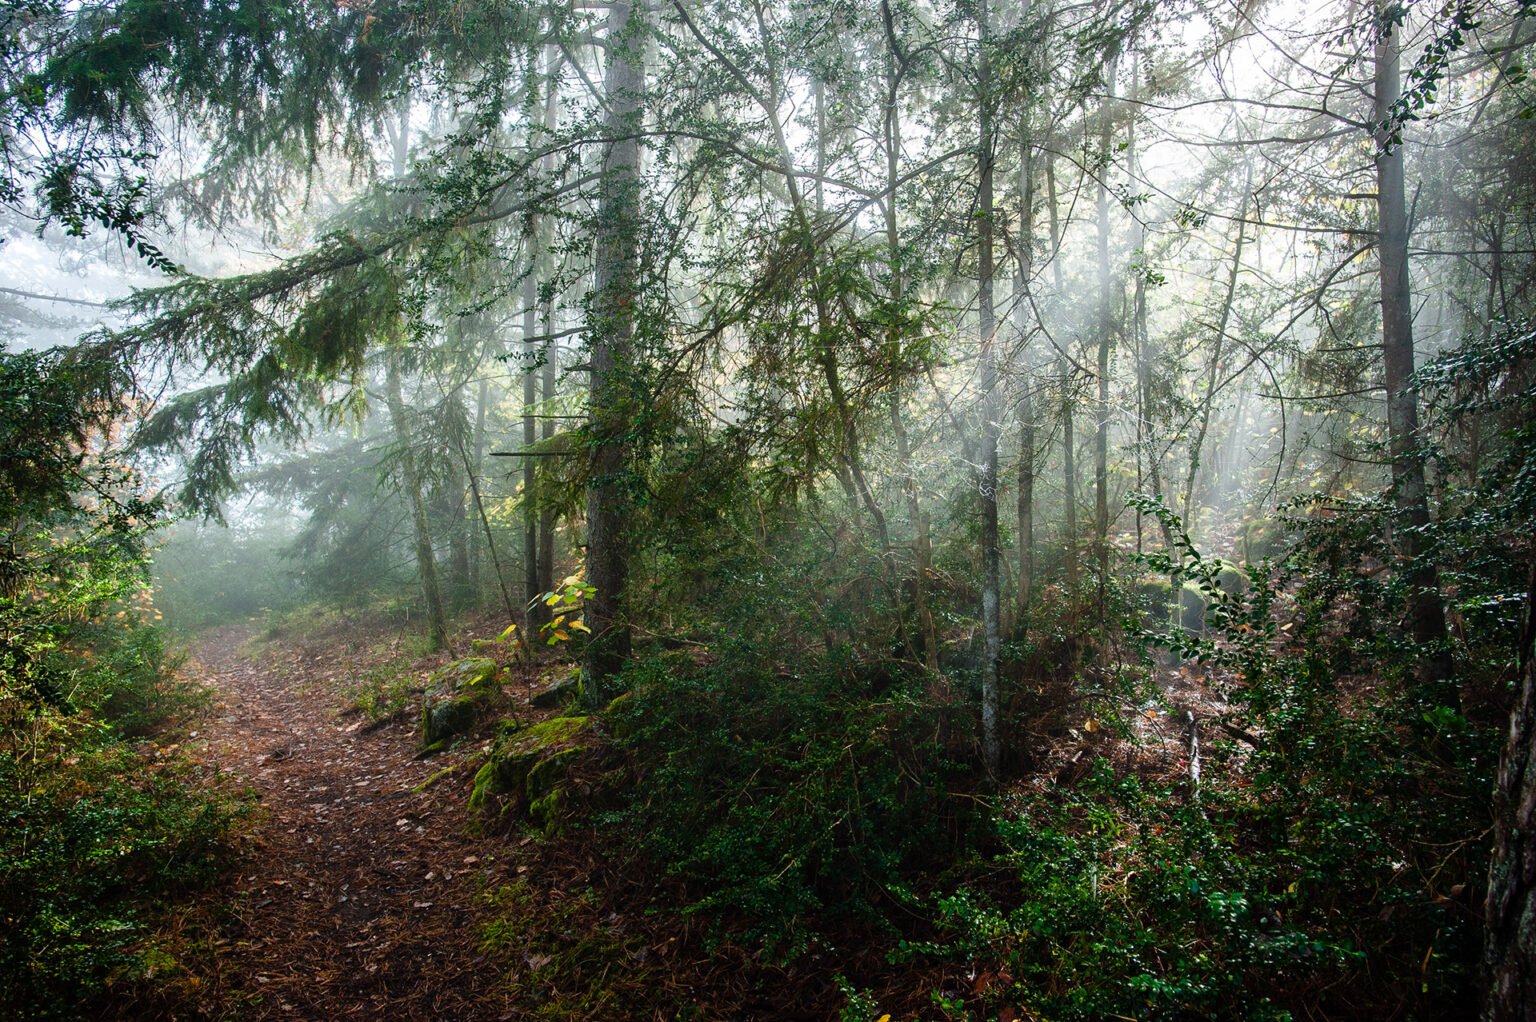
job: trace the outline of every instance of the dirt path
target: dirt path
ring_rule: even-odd
[[[478,950],[479,893],[488,877],[505,871],[507,841],[468,837],[460,784],[440,784],[420,793],[412,790],[458,757],[416,761],[414,720],[370,730],[361,716],[340,716],[335,678],[351,666],[339,652],[283,649],[246,654],[248,632],[226,628],[201,639],[192,665],[217,692],[215,711],[200,735],[216,764],[249,780],[259,794],[263,815],[227,895],[235,915],[219,958],[232,1014],[238,1019],[492,1019],[516,1017],[498,988],[499,969]]]

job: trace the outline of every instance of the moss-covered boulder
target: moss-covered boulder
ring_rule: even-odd
[[[443,693],[466,693],[495,691],[499,686],[501,669],[495,661],[486,657],[469,657],[449,663],[434,673],[430,681],[433,690]]]
[[[494,660],[482,657],[471,657],[449,663],[432,675],[424,703],[421,729],[423,755],[441,751],[449,746],[452,740],[470,732],[482,714],[501,691],[500,682],[501,669]]]
[[[552,708],[575,702],[581,693],[579,669],[563,674],[546,674],[540,678],[541,689],[531,696],[530,704],[536,708]]]
[[[635,729],[633,693],[625,692],[611,700],[602,712],[602,717],[607,732],[616,741],[622,743],[632,735]]]
[[[472,730],[483,706],[483,700],[477,694],[434,699],[430,698],[424,703],[422,725],[422,746],[425,751],[441,751],[451,740]]]
[[[514,805],[526,807],[530,820],[547,831],[556,820],[566,778],[572,765],[585,747],[580,741],[592,724],[589,717],[556,717],[528,727],[502,740],[476,775],[470,801],[471,809],[485,808],[495,796],[506,798]]]

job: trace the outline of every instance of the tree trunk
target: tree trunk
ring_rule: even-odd
[[[1246,176],[1242,203],[1236,225],[1237,233],[1227,285],[1213,341],[1207,376],[1204,399],[1201,405],[1200,422],[1190,447],[1189,467],[1180,512],[1185,532],[1192,537],[1197,537],[1199,512],[1194,500],[1201,471],[1204,444],[1212,418],[1215,395],[1238,280],[1241,270],[1247,231],[1243,221],[1252,183],[1250,166]]]
[[[1485,935],[1483,962],[1484,997],[1482,1017],[1485,1022],[1526,1022],[1536,1004],[1536,756],[1536,656],[1532,656],[1536,633],[1536,564],[1532,569],[1520,652],[1521,682],[1500,763],[1495,800],[1494,848],[1484,909]]]
[[[555,532],[557,522],[553,507],[541,508],[539,527],[538,574],[535,592],[548,592],[554,590]],[[558,126],[559,96],[556,79],[564,57],[557,48],[548,46],[546,56],[546,90],[544,114],[545,132],[553,133]],[[547,416],[554,407],[557,388],[558,350],[552,341],[547,346],[540,375],[540,397]],[[552,224],[548,218],[540,219],[539,262],[553,270],[553,260],[550,254],[554,238]],[[543,303],[541,315],[544,335],[553,336],[555,323],[553,295],[549,295]],[[556,435],[555,419],[547,417],[542,422],[541,436],[547,442]],[[545,173],[552,176],[557,166],[552,154],[543,160]]]
[[[1079,569],[1077,539],[1074,415],[1071,363],[1062,351],[1057,360],[1062,420],[1064,568],[1065,586],[1069,603],[1075,603],[1078,589]],[[1047,199],[1051,237],[1052,269],[1055,292],[1059,299],[1063,293],[1063,274],[1060,257],[1061,227],[1058,210],[1055,171],[1055,158],[1053,154],[1046,163]]]
[[[987,50],[990,40],[987,0],[980,0],[977,10],[979,45],[979,130],[978,147],[979,179],[979,297],[980,383],[982,395],[981,455],[978,483],[981,519],[982,588],[984,648],[982,663],[982,747],[984,768],[994,781],[999,773],[1001,750],[999,730],[1000,590],[1000,565],[997,504],[999,415],[997,396],[996,324],[994,307],[993,196],[994,156],[990,63]]]
[[[398,352],[391,352],[388,360],[386,382],[386,398],[397,441],[402,447],[401,465],[402,485],[411,509],[417,565],[428,614],[429,639],[432,651],[447,649],[449,645],[446,617],[439,582],[427,512],[415,455],[411,447],[411,434],[409,419],[402,395]]]
[[[470,462],[468,452],[461,443],[458,449],[468,477],[470,491],[477,517],[483,533],[485,549],[491,560],[503,606],[511,622],[515,622],[519,617],[509,591],[505,576],[495,544],[493,533],[485,507],[479,481],[483,475],[484,441],[484,422],[488,397],[488,382],[482,379],[480,383],[476,427],[474,463]],[[478,558],[472,563],[478,580]],[[479,544],[474,544],[471,550],[479,550]]]
[[[473,461],[466,468],[477,514],[483,518],[479,489],[479,480],[483,478],[486,440],[486,420],[489,395],[489,381],[483,377],[479,382],[478,388],[473,440]],[[472,535],[469,549],[470,557],[470,584],[477,600],[482,590],[482,544]]]
[[[523,349],[524,360],[522,386],[522,441],[524,450],[531,450],[537,441],[537,424],[534,414],[538,402],[536,368],[538,346],[534,339],[537,328],[537,281],[533,248],[538,235],[537,218],[532,218],[525,236],[525,244],[528,250],[527,271],[521,288]],[[542,601],[534,600],[542,591],[539,586],[540,577],[538,527],[540,510],[535,496],[536,486],[535,458],[523,457],[522,488],[524,526],[523,549],[524,568],[523,603],[527,610],[526,626],[531,634],[547,619]]]
[[[914,535],[914,559],[912,591],[925,666],[932,671],[938,671],[938,643],[936,625],[928,599],[927,582],[932,560],[927,518],[922,510],[913,459],[903,414],[900,387],[890,393],[890,414],[902,478],[903,492]],[[897,195],[901,146],[901,126],[899,100],[900,74],[898,44],[889,4],[883,1],[881,6],[887,37],[888,56],[885,107],[886,157],[886,214],[885,221],[887,252],[892,278],[892,303],[899,308],[905,299],[905,282],[901,261]]]
[[[1108,476],[1109,374],[1114,325],[1114,305],[1111,295],[1111,272],[1109,254],[1109,211],[1107,178],[1109,153],[1112,142],[1112,124],[1116,63],[1112,58],[1107,70],[1108,97],[1101,108],[1100,140],[1105,167],[1100,172],[1097,191],[1097,269],[1099,293],[1099,312],[1097,358],[1097,399],[1095,409],[1094,465],[1095,499],[1094,551],[1097,575],[1096,588],[1097,615],[1102,627],[1106,614],[1105,609],[1109,559],[1108,540]]]
[[[1375,46],[1375,95],[1377,194],[1382,307],[1384,371],[1393,486],[1398,522],[1396,537],[1409,587],[1408,630],[1414,642],[1430,649],[1417,674],[1425,696],[1440,706],[1459,707],[1459,696],[1451,679],[1452,665],[1446,643],[1446,625],[1436,566],[1424,557],[1423,533],[1430,521],[1415,388],[1412,381],[1415,360],[1408,256],[1409,230],[1405,194],[1403,146],[1390,122],[1401,89],[1398,26],[1381,31]]]
[[[1020,220],[1016,239],[1017,259],[1014,318],[1019,340],[1019,391],[1017,403],[1019,422],[1019,452],[1016,503],[1019,557],[1015,633],[1022,638],[1027,629],[1027,615],[1032,594],[1034,570],[1033,501],[1036,444],[1033,400],[1033,364],[1029,354],[1030,287],[1033,270],[1034,192],[1032,146],[1027,136],[1020,155],[1019,180]]]
[[[402,449],[402,483],[411,511],[417,567],[428,614],[429,642],[433,652],[449,647],[447,624],[420,475],[412,445],[409,419],[402,393],[398,350],[389,351],[386,372],[386,400],[396,438]],[[392,146],[392,173],[397,182],[406,175],[409,148],[410,100],[407,96],[401,103],[396,124],[385,123]]]
[[[589,363],[589,412],[591,424],[591,478],[587,502],[587,583],[596,590],[586,606],[584,619],[592,634],[583,664],[588,701],[601,701],[611,679],[630,655],[631,633],[621,608],[628,577],[631,505],[628,476],[632,452],[626,436],[638,412],[632,350],[638,282],[639,200],[639,142],[643,81],[638,43],[631,30],[632,0],[612,0],[605,22],[606,55],[604,135],[610,139],[604,155],[596,232],[593,314]]]
[[[466,475],[460,475],[461,465],[455,465],[448,471],[449,483],[444,504],[449,520],[450,603],[458,610],[468,605],[471,598],[470,534],[467,502],[469,485]]]

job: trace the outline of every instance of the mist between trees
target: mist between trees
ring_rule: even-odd
[[[83,713],[59,697],[77,632],[105,646],[153,547],[158,606],[183,633],[252,615],[383,614],[454,656],[515,623],[521,654],[579,660],[582,702],[613,721],[631,792],[587,814],[785,961],[821,949],[853,918],[892,964],[843,981],[842,1019],[905,1010],[892,975],[921,964],[969,962],[990,984],[932,990],[933,1018],[1408,1018],[1529,1018],[1536,961],[1530,526],[1536,509],[1536,132],[1531,3],[1154,3],[1129,0],[514,3],[29,3],[0,12],[6,284],[3,621],[10,755],[30,715]],[[81,323],[100,300],[114,319]]]

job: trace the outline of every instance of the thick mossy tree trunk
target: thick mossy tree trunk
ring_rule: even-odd
[[[592,633],[583,665],[588,700],[600,701],[630,653],[631,633],[621,608],[628,577],[631,505],[628,476],[632,444],[627,438],[638,411],[633,346],[638,280],[639,202],[639,135],[644,81],[639,61],[642,45],[633,29],[631,0],[615,0],[609,7],[604,32],[607,50],[604,135],[609,139],[604,157],[595,243],[594,316],[589,363],[591,474],[587,504],[587,583],[596,590],[586,604],[585,621]]]
[[[1485,997],[1482,1017],[1487,1022],[1526,1022],[1536,1011],[1536,655],[1536,566],[1532,570],[1520,651],[1521,683],[1511,718],[1499,770],[1495,806],[1494,848],[1484,912],[1485,924],[1484,969]]]

